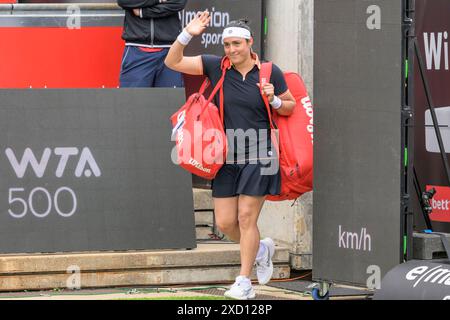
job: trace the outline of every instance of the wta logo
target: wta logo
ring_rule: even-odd
[[[91,151],[87,146],[83,148],[79,157],[77,157],[80,151],[77,147],[60,147],[52,149],[50,148],[45,148],[39,160],[37,158],[31,148],[26,148],[19,162],[14,151],[12,148],[6,148],[5,153],[16,175],[20,179],[24,177],[28,167],[32,169],[37,178],[42,178],[46,172],[50,160],[53,155],[59,157],[59,161],[55,173],[56,177],[60,178],[64,175],[67,165],[71,158],[75,157],[77,162],[74,174],[77,178],[83,176],[91,178],[92,174],[96,177],[101,176],[101,171]]]

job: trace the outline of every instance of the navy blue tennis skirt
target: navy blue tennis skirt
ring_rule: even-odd
[[[212,182],[212,196],[216,198],[221,198],[234,197],[240,195],[256,196],[277,195],[280,193],[281,185],[281,178],[277,160],[273,160],[267,163],[260,162],[254,163],[228,164],[224,164]]]

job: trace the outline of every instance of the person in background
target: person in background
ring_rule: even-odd
[[[183,87],[183,81],[182,74],[165,67],[164,60],[170,47],[182,30],[181,21],[178,13],[185,8],[187,0],[117,0],[118,5],[125,10],[125,17],[122,37],[126,42],[121,65],[121,69],[119,82],[121,88],[132,87]]]

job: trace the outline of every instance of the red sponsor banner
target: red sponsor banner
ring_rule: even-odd
[[[438,186],[427,185],[427,190],[431,190],[430,189],[435,187],[436,193],[430,203],[433,209],[432,213],[429,218],[434,221],[445,222],[450,222],[450,187]]]
[[[122,26],[116,27],[86,27],[71,30],[67,28],[53,27],[0,27],[1,48],[0,53],[0,88],[51,88],[116,88],[118,85],[124,42],[121,38]]]

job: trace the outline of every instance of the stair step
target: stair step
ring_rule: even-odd
[[[214,238],[212,237],[210,236],[213,235],[213,231],[212,227],[208,226],[202,226],[198,227],[197,225],[196,230],[196,240],[210,240]]]
[[[213,209],[214,207],[212,196],[212,190],[208,190],[195,188],[193,190],[193,195],[194,209]]]
[[[214,212],[210,211],[208,212],[195,212],[195,221],[196,225],[210,225],[212,226],[214,222],[213,213]]]
[[[0,255],[0,291],[36,290],[73,287],[78,283],[83,288],[95,288],[119,286],[157,285],[217,283],[233,281],[240,271],[240,253],[238,244],[233,244],[211,243],[213,244],[198,244],[196,249],[186,250],[142,251],[57,254],[9,255]],[[277,247],[273,258],[274,266],[274,278],[284,279],[289,277],[290,273],[288,248]]]

